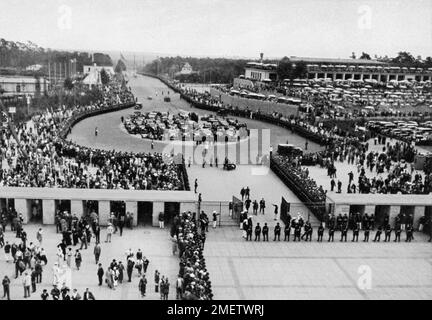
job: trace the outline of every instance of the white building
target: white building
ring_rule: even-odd
[[[93,71],[86,75],[86,77],[82,80],[83,84],[90,86],[88,87],[94,86],[98,86],[102,84],[101,79],[100,72],[94,71]]]
[[[83,84],[90,86],[98,86],[102,84],[101,79],[101,70],[105,70],[110,77],[113,77],[115,74],[113,67],[109,66],[98,66],[95,64],[93,65],[87,65],[83,66],[83,72],[85,76],[83,80]]]
[[[28,71],[38,71],[42,69],[42,65],[38,64],[34,64],[34,65],[27,66],[26,69]]]
[[[100,73],[102,70],[103,69],[111,76],[113,76],[115,73],[114,68],[111,66],[98,66],[95,64],[91,65],[84,65],[83,68],[83,73],[86,74],[90,74],[96,72]]]
[[[176,74],[177,75],[189,75],[193,73],[194,73],[194,72],[190,64],[189,63],[185,63],[184,66],[183,66],[181,71]]]
[[[276,71],[277,65],[275,64],[265,64],[261,62],[248,62],[245,68],[245,79],[248,79],[260,81],[266,81],[268,80],[275,81],[277,77],[277,73]]]

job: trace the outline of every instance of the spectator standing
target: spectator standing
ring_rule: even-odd
[[[143,274],[140,280],[139,284],[139,288],[141,295],[141,297],[145,297],[146,293],[146,290],[147,280],[145,276],[145,274]]]
[[[3,291],[3,298],[7,297],[7,300],[10,300],[10,278],[9,280],[8,276],[4,276],[3,281],[2,279]]]
[[[95,244],[94,251],[95,261],[97,265],[99,262],[99,260],[101,252],[101,247],[99,243],[97,241]]]
[[[30,291],[31,281],[31,277],[29,273],[28,272],[24,272],[24,275],[22,281],[24,289],[24,298],[26,298],[30,297]]]
[[[105,240],[106,244],[108,241],[110,244],[112,236],[112,235],[114,231],[114,229],[111,223],[109,223],[107,229],[107,233],[106,242]]]

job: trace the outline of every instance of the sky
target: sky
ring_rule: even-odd
[[[424,58],[432,55],[432,0],[379,0],[369,1],[347,0],[158,0],[16,0],[0,0],[0,38],[16,41],[31,41],[46,48],[98,51],[120,51],[145,52],[199,56],[244,57],[258,57],[262,51],[267,58],[290,56],[348,58],[354,51],[358,56],[363,51],[371,54],[394,56],[400,51],[409,51],[415,56],[420,55]]]

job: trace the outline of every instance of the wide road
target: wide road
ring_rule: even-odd
[[[120,120],[122,116],[126,118],[135,111],[133,108],[111,113],[104,114],[86,119],[77,124],[73,129],[68,138],[82,145],[98,148],[107,149],[114,149],[123,151],[146,152],[151,151],[151,142],[148,140],[129,135],[124,128]],[[158,80],[153,78],[142,76],[135,78],[131,77],[129,84],[134,94],[143,105],[142,112],[151,111],[168,111],[171,113],[176,113],[181,110],[192,111],[200,115],[211,114],[215,114],[209,111],[192,108],[191,105],[182,99],[164,84]],[[275,150],[280,143],[289,143],[304,148],[306,139],[298,135],[293,134],[289,131],[281,127],[263,122],[242,118],[236,118],[241,122],[246,123],[249,129],[270,130],[270,143]],[[323,149],[319,145],[309,140],[308,150],[314,151]],[[161,152],[167,144],[164,142],[155,141],[155,151]],[[166,95],[169,90],[171,99],[170,103],[164,102],[162,92]],[[95,138],[94,131],[97,126],[99,133]],[[146,99],[151,96],[152,100]]]

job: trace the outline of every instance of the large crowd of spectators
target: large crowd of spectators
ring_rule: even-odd
[[[411,145],[406,143],[397,142],[392,145],[389,143],[385,144],[385,139],[379,139],[384,141],[382,152],[378,152],[368,151],[369,147],[368,143],[362,143],[359,145],[347,144],[343,143],[336,146],[330,147],[323,151],[307,157],[305,162],[302,158],[302,164],[313,165],[317,164],[327,169],[327,175],[332,179],[336,177],[336,161],[343,162],[354,165],[357,169],[358,181],[356,185],[353,178],[346,187],[348,193],[387,193],[394,194],[398,193],[409,194],[429,194],[432,190],[432,175],[427,173],[422,174],[415,171],[413,163],[416,152],[415,148]],[[376,173],[376,177],[371,178],[366,176],[368,171],[371,173]],[[336,184],[331,181],[331,186]]]
[[[14,140],[12,135],[6,129],[2,133],[0,143],[0,151],[2,162],[0,174],[0,186],[32,187],[87,188],[110,189],[129,189],[180,190],[184,188],[179,169],[172,155],[166,155],[146,153],[132,153],[116,151],[109,151],[80,146],[65,139],[65,133],[70,131],[74,120],[82,114],[112,108],[120,104],[132,103],[134,98],[131,92],[125,88],[121,89],[117,86],[113,86],[111,90],[105,91],[103,100],[88,106],[77,106],[72,109],[49,110],[33,117],[32,124],[28,123],[21,124],[18,128],[18,134],[19,144]]]
[[[205,231],[202,227],[200,233],[195,215],[190,212],[183,212],[180,216],[175,218],[173,236],[178,239],[178,243],[180,262],[179,278],[181,279],[181,288],[178,287],[179,293],[184,300],[212,300],[213,296],[211,288],[211,283],[209,279],[209,273],[206,268],[206,265],[203,253],[205,240]]]

